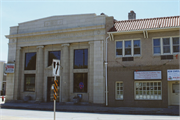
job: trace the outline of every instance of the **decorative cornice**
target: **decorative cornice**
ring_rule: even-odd
[[[69,46],[71,44],[63,44],[60,46],[64,47],[65,46]]]
[[[61,33],[70,32],[81,31],[94,30],[101,29],[105,29],[105,25],[96,25],[98,26],[93,26],[81,27],[73,28],[58,30],[47,31],[37,32],[27,33],[21,34],[7,35],[5,37],[10,39],[10,38],[25,37],[31,36],[44,35],[52,34]]]
[[[37,46],[37,48],[44,48],[44,46]]]
[[[94,41],[89,41],[88,44],[94,44]]]

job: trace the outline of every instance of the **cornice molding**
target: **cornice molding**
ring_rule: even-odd
[[[11,39],[11,38],[24,37],[33,36],[42,35],[46,35],[59,33],[72,32],[82,31],[93,30],[101,29],[105,29],[105,25],[95,25],[97,26],[93,26],[81,27],[73,28],[58,30],[47,31],[37,32],[27,33],[21,34],[7,35],[4,37]]]

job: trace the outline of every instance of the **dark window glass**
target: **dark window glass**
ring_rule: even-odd
[[[25,70],[36,70],[36,53],[34,52],[32,53],[26,53],[25,56]]]
[[[125,41],[125,55],[131,55],[131,41]]]
[[[87,93],[87,73],[74,73],[74,90],[72,91],[77,92],[82,92]]]
[[[173,38],[173,52],[180,52],[180,41],[179,37],[175,37],[177,38]]]
[[[48,66],[52,65],[52,63],[53,59],[57,59],[60,60],[61,52],[59,51],[49,51],[48,56]]]
[[[170,38],[163,38],[163,53],[170,53]]]
[[[88,68],[88,49],[77,49],[79,50],[74,50],[74,69],[83,69]]]
[[[153,39],[154,50],[154,54],[160,54],[161,50],[160,52],[160,39]]]
[[[134,40],[134,55],[140,54],[140,40]]]
[[[24,87],[24,91],[28,91],[33,92],[35,91],[35,74],[25,74]]]
[[[116,44],[116,55],[122,55],[122,41],[117,41]]]

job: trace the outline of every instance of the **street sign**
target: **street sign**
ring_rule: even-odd
[[[58,80],[53,81],[55,82],[54,87],[54,100],[58,99],[57,98],[57,96],[58,88],[57,90],[58,84]]]
[[[52,68],[53,68],[52,72],[53,76],[60,76],[60,60],[54,59],[53,59]]]

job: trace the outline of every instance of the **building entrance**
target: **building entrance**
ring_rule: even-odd
[[[179,99],[180,96],[179,91],[180,93],[179,86],[180,85],[179,81],[172,81],[174,82],[169,82],[170,86],[169,93],[170,91],[170,97],[169,95],[170,99],[170,105],[179,105],[180,104]]]
[[[47,102],[52,102],[54,98],[53,93],[54,95],[54,77],[48,77],[47,80]],[[59,101],[59,92],[60,94],[59,88],[60,84],[59,86],[60,81],[59,83],[60,77],[56,77],[58,81],[58,85],[57,90],[58,88],[57,97],[56,101]]]

